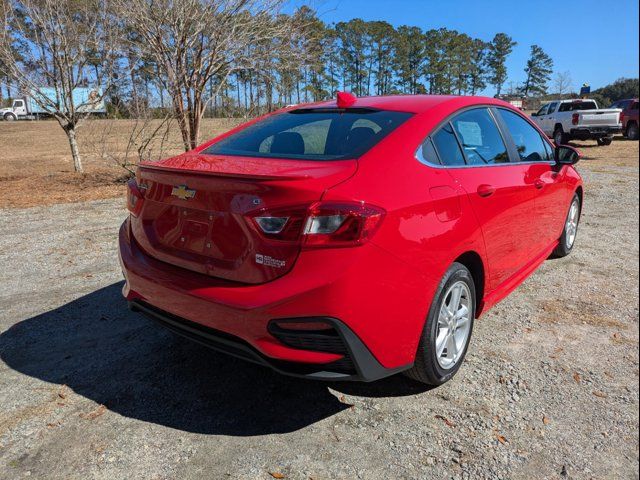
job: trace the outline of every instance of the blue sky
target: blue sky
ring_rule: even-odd
[[[570,71],[574,89],[586,82],[594,89],[612,82],[620,77],[638,77],[639,61],[638,0],[597,0],[571,1],[567,0],[513,1],[452,0],[448,1],[420,0],[313,0],[311,5],[317,9],[322,19],[328,23],[348,20],[359,17],[365,20],[384,20],[395,26],[406,24],[418,26],[425,30],[444,27],[466,33],[473,37],[490,40],[496,32],[505,32],[514,38],[518,43],[508,61],[507,66],[510,80],[521,81],[524,75],[523,69],[529,54],[530,45],[538,44],[554,59],[554,71]],[[493,94],[492,89],[485,92]]]

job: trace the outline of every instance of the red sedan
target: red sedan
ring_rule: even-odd
[[[131,308],[150,316],[172,330],[218,350],[270,367],[284,373],[317,379],[370,381],[403,371],[418,380],[435,385],[448,381],[459,369],[467,351],[475,319],[515,289],[549,256],[566,256],[574,247],[583,198],[582,180],[573,166],[580,156],[572,147],[556,146],[525,116],[504,101],[482,97],[406,96],[359,98],[340,93],[337,100],[291,107],[249,122],[183,155],[158,162],[141,164],[127,191],[130,216],[120,228],[120,257],[126,281],[124,292]]]

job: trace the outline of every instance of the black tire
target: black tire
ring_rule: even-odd
[[[409,377],[417,381],[434,386],[441,385],[448,381],[457,373],[465,358],[472,334],[477,302],[474,282],[471,274],[465,266],[455,262],[447,271],[439,284],[431,306],[424,326],[413,367],[404,373]],[[467,285],[470,295],[469,301],[470,305],[469,330],[466,341],[456,362],[451,368],[445,369],[440,365],[436,356],[436,339],[438,331],[438,318],[443,304],[448,296],[449,289],[459,281],[463,282]]]
[[[7,121],[13,121],[17,120],[17,118],[14,114],[10,113],[8,113],[4,115],[4,120]]]
[[[606,138],[598,138],[597,140],[597,144],[600,146],[607,146],[611,144],[613,139],[608,137],[604,137]]]
[[[551,256],[553,258],[560,258],[565,257],[571,253],[575,244],[575,236],[578,230],[582,207],[579,195],[575,193],[570,204],[562,234],[559,240],[559,244],[554,250]],[[569,241],[569,232],[568,230],[569,226],[568,221],[571,214],[574,203],[577,203],[577,213],[578,217],[575,227],[574,237],[573,241]]]
[[[639,136],[639,132],[638,125],[634,122],[630,122],[627,126],[626,133],[626,137],[631,140],[638,140]]]
[[[568,136],[564,133],[562,127],[559,126],[558,125],[554,131],[553,137],[555,145],[557,146],[562,145],[566,145],[569,140]]]

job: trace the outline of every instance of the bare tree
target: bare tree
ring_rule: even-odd
[[[6,69],[5,74],[44,111],[56,119],[68,137],[75,171],[82,172],[83,167],[77,140],[77,129],[96,106],[101,104],[110,86],[115,67],[118,39],[118,22],[113,18],[108,0],[5,0],[1,5],[0,20],[4,27],[0,35],[0,61]],[[77,95],[76,88],[90,86],[94,87],[90,95],[82,96]],[[16,45],[20,45],[20,56],[16,55]]]
[[[131,30],[135,31],[140,40],[137,47],[156,64],[166,82],[165,88],[171,98],[174,114],[181,131],[185,150],[193,149],[199,142],[200,124],[208,102],[217,96],[226,83],[228,76],[236,72],[252,70],[260,61],[260,55],[273,55],[273,50],[250,48],[254,45],[276,40],[292,34],[292,22],[279,19],[278,14],[285,0],[115,0],[119,15]]]
[[[570,92],[573,86],[573,81],[569,71],[556,73],[554,80],[554,93],[558,95],[562,95]]]
[[[154,118],[152,109],[146,108],[138,112],[136,118],[129,120],[110,120],[95,122],[88,122],[89,135],[85,143],[91,153],[95,154],[99,158],[108,161],[123,168],[131,175],[135,175],[135,170],[140,162],[159,160],[172,151],[179,147],[180,143],[171,142],[170,134],[174,127],[172,117],[166,115],[161,118]],[[127,122],[126,128],[128,135],[118,129],[119,122]]]

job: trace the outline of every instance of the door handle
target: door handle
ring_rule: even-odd
[[[539,179],[534,182],[534,184],[535,188],[539,190],[543,188],[544,188],[545,184],[546,183]]]
[[[480,184],[482,185],[478,186],[477,191],[478,195],[482,197],[488,197],[494,194],[495,192],[495,187],[491,185],[485,184]]]

